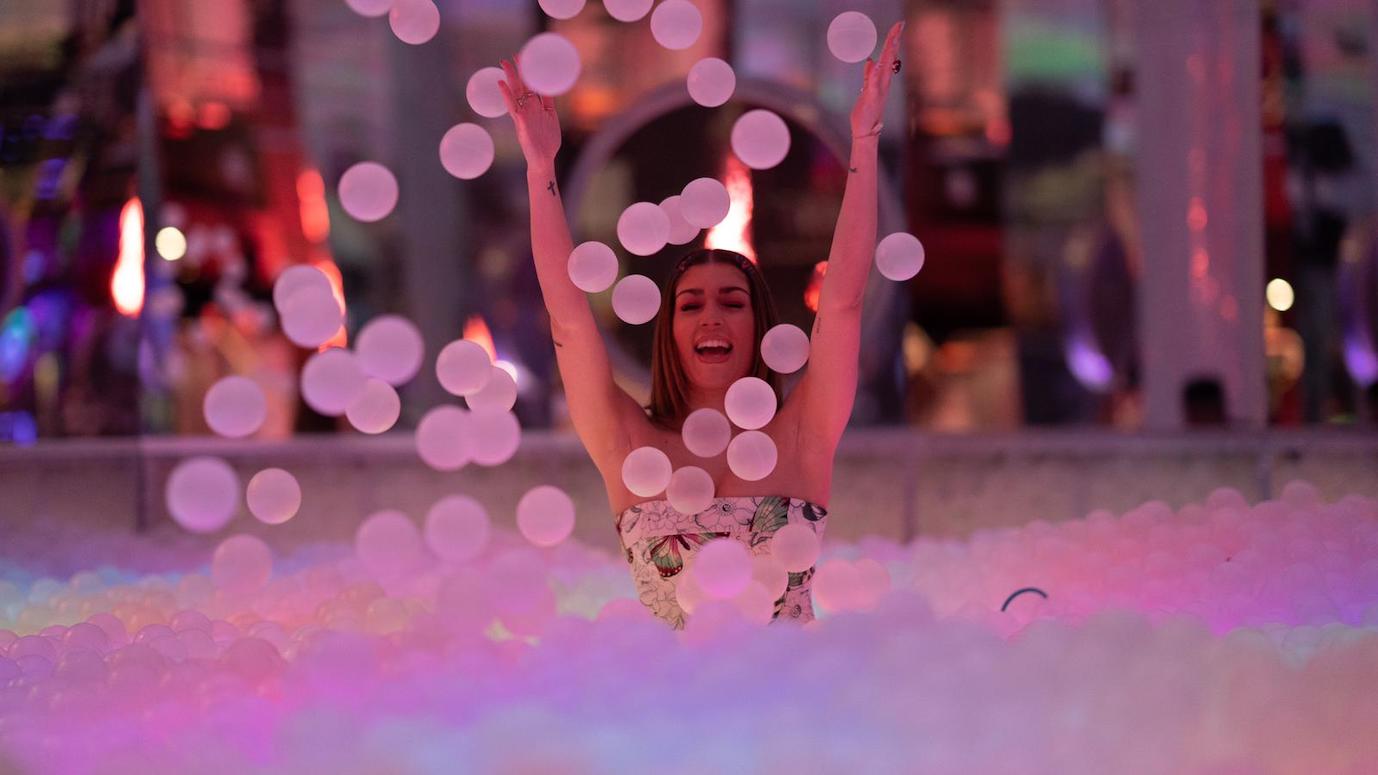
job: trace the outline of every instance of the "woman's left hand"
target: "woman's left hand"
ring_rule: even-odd
[[[851,113],[851,130],[853,138],[878,134],[880,130],[891,79],[897,70],[899,47],[899,38],[904,22],[896,22],[888,32],[878,64],[870,57],[865,64],[862,89]]]

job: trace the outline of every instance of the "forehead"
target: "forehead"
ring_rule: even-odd
[[[678,281],[677,290],[698,289],[712,291],[728,286],[748,288],[747,278],[743,272],[735,266],[719,263],[698,264],[685,271]]]

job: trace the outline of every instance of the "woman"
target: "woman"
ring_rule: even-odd
[[[821,537],[826,520],[834,453],[853,406],[857,381],[861,305],[877,239],[877,149],[885,100],[893,74],[898,72],[897,45],[902,24],[894,25],[886,38],[879,67],[867,60],[861,92],[851,113],[852,144],[848,179],[812,332],[809,363],[795,388],[763,430],[777,444],[778,462],[772,473],[757,481],[744,481],[730,472],[724,456],[706,459],[689,452],[680,433],[687,414],[704,406],[723,412],[725,391],[739,378],[753,375],[769,380],[779,395],[779,381],[762,362],[758,345],[764,332],[777,321],[769,291],[753,263],[732,251],[700,250],[682,259],[663,288],[661,308],[656,320],[651,406],[643,408],[615,384],[605,348],[585,294],[569,278],[566,265],[573,246],[554,173],[554,160],[562,139],[553,100],[528,91],[511,62],[502,62],[507,81],[500,85],[527,163],[533,251],[573,425],[603,477],[641,601],[655,614],[680,629],[685,617],[676,596],[676,579],[699,546],[718,536],[741,540],[757,555],[768,552],[770,537],[786,523],[807,524]],[[708,509],[693,515],[679,514],[662,498],[647,500],[631,492],[623,483],[622,468],[628,453],[648,445],[667,454],[675,468],[698,465],[712,476],[716,498]],[[811,621],[810,570],[790,574],[786,591],[775,603],[773,617]]]

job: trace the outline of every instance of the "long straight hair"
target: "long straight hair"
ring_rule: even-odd
[[[740,270],[746,278],[754,320],[752,364],[747,376],[754,376],[767,382],[775,392],[778,406],[782,400],[781,377],[766,365],[761,355],[760,342],[765,333],[778,322],[778,315],[768,286],[756,265],[740,253],[723,249],[700,249],[687,254],[677,264],[662,288],[660,309],[656,319],[653,337],[651,401],[647,409],[650,421],[663,428],[677,431],[688,413],[689,384],[674,338],[675,295],[679,281],[687,270],[698,265],[717,263],[732,265]]]

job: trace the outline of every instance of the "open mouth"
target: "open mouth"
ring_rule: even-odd
[[[695,344],[695,352],[699,359],[706,363],[722,363],[727,361],[732,350],[732,344],[723,339],[717,338],[707,338]]]

